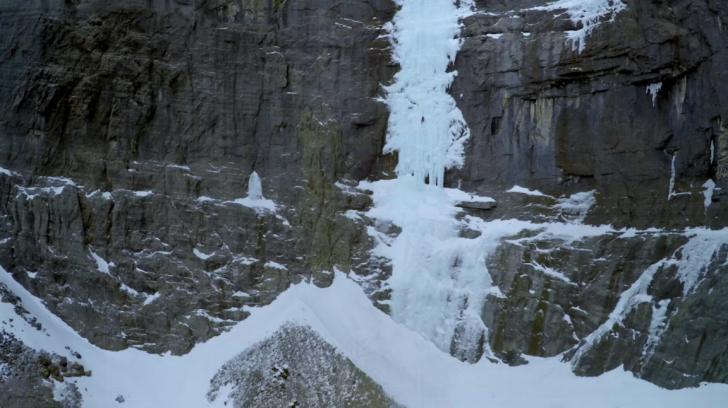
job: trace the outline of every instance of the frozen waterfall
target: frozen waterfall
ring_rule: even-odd
[[[390,27],[395,59],[401,66],[393,85],[387,88],[387,100],[390,110],[388,137],[384,152],[398,152],[397,179],[367,183],[366,187],[374,191],[374,208],[368,213],[372,218],[397,225],[402,230],[395,238],[381,237],[374,254],[391,260],[393,272],[387,283],[392,290],[391,309],[393,318],[423,335],[443,350],[472,361],[477,359],[487,345],[487,330],[480,317],[485,298],[491,286],[490,277],[485,267],[485,242],[481,239],[469,239],[458,236],[461,226],[455,217],[458,212],[456,205],[459,200],[478,199],[458,190],[444,188],[445,169],[462,165],[464,144],[469,136],[469,130],[454,100],[448,92],[456,73],[447,71],[460,48],[460,19],[469,12],[471,3],[448,0],[398,0],[400,8]]]
[[[463,160],[463,144],[469,136],[468,128],[454,100],[447,91],[457,73],[447,71],[462,43],[457,37],[460,31],[460,19],[467,10],[454,4],[452,0],[396,0],[401,7],[390,26],[394,49],[394,59],[400,64],[400,72],[395,75],[394,84],[387,88],[387,100],[390,110],[388,136],[385,152],[398,152],[397,172],[400,177],[413,176],[417,182],[426,181],[430,184],[442,186],[446,168],[461,165]]]

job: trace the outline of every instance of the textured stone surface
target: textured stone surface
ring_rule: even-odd
[[[83,367],[71,367],[66,359],[33,350],[25,346],[11,335],[0,328],[0,406],[10,408],[81,408],[82,397],[75,384],[63,381],[65,376],[84,375]],[[62,390],[56,393],[58,398],[54,398],[54,386]]]
[[[236,408],[251,407],[322,407],[394,407],[399,406],[386,396],[382,389],[345,357],[341,355],[315,332],[307,327],[289,324],[283,326],[268,339],[250,348],[224,365],[211,381],[211,389],[208,396],[211,400],[224,399]],[[226,390],[228,394],[224,395],[222,390]]]
[[[626,238],[610,234],[569,244],[553,239],[524,240],[528,235],[519,237],[518,243],[504,243],[488,261],[489,271],[506,298],[490,297],[484,318],[491,331],[490,341],[495,354],[508,359],[521,353],[539,356],[554,356],[566,352],[567,359],[571,357],[569,351],[607,319],[619,300],[619,295],[628,288],[653,264],[672,255],[687,241],[682,235],[647,235]],[[615,324],[610,333],[577,364],[575,371],[583,375],[597,375],[622,365],[639,375],[664,386],[672,388],[697,385],[701,381],[727,382],[725,315],[719,308],[725,305],[725,274],[728,268],[724,262],[728,248],[723,248],[708,265],[703,282],[695,293],[683,299],[682,285],[676,277],[674,268],[667,267],[658,272],[648,291],[654,299],[634,309],[622,324]],[[655,305],[669,299],[666,329],[653,353],[645,352]]]
[[[379,85],[391,76],[387,41],[380,38],[382,24],[393,12],[390,1],[197,1],[18,1],[3,2],[0,107],[0,165],[18,176],[0,175],[0,241],[0,263],[87,338],[103,347],[118,349],[130,346],[180,353],[246,316],[240,307],[268,303],[293,282],[310,276],[327,285],[334,265],[347,270],[363,254],[356,249],[367,237],[342,214],[348,206],[363,207],[367,197],[342,193],[333,183],[339,179],[358,179],[377,171],[387,117]],[[225,202],[245,196],[247,177],[255,169],[262,177],[265,196],[279,204],[277,215]],[[92,251],[110,265],[109,274],[99,273]]]
[[[465,20],[464,44],[454,67],[458,72],[452,91],[472,131],[464,168],[449,174],[450,183],[495,197],[500,205],[484,217],[495,218],[519,217],[536,221],[558,220],[557,200],[576,191],[594,190],[597,203],[585,219],[591,223],[642,228],[708,225],[718,229],[728,225],[728,206],[724,205],[728,183],[724,169],[726,140],[728,56],[725,22],[728,18],[728,8],[723,2],[696,0],[652,1],[626,1],[627,8],[611,22],[602,23],[587,37],[585,49],[580,53],[565,39],[565,31],[576,28],[565,13],[528,10],[547,1],[529,0],[514,2],[478,0],[478,12]],[[526,246],[504,243],[487,263],[505,298],[490,297],[484,313],[494,351],[504,359],[518,364],[520,353],[548,356],[567,352],[608,318],[618,298],[651,264],[673,253],[681,244],[679,237],[649,236],[627,239],[605,236],[569,247],[556,240],[540,240]],[[593,376],[620,365],[665,387],[693,386],[702,381],[726,382],[725,313],[718,310],[726,280],[725,265],[713,261],[699,290],[686,298],[676,294],[680,287],[669,268],[658,274],[649,292],[656,301],[671,299],[667,329],[651,357],[644,359],[644,348],[653,311],[647,303],[632,311],[622,327],[614,327],[607,339],[577,364],[575,372]],[[563,271],[572,283],[546,276],[532,266],[534,262]],[[552,195],[537,197],[502,192],[517,184]],[[703,183],[712,178],[718,186],[709,208],[704,208]],[[647,86],[662,83],[653,103]],[[674,158],[674,195],[668,199]],[[720,250],[714,260],[725,259]]]
[[[628,7],[613,22],[599,25],[586,40],[586,48],[579,54],[566,40],[564,31],[575,27],[564,13],[527,10],[547,2],[534,0],[514,2],[478,0],[479,12],[465,20],[465,42],[454,67],[458,72],[452,91],[472,131],[464,169],[450,175],[453,184],[460,180],[463,187],[493,194],[517,184],[557,195],[575,191],[597,189],[600,205],[591,215],[590,222],[637,226],[725,225],[728,218],[726,205],[714,205],[705,213],[701,185],[712,177],[724,188],[728,180],[718,167],[726,158],[720,139],[726,142],[724,124],[728,118],[728,54],[724,21],[728,21],[728,9],[723,2],[702,0],[628,1]],[[693,192],[667,200],[672,159],[675,154],[676,192]],[[661,81],[662,86],[654,105],[646,87]],[[725,199],[725,189],[714,196],[716,204]],[[711,162],[712,141],[718,146]]]

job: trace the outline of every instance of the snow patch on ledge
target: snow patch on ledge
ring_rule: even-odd
[[[273,261],[267,261],[264,265],[265,268],[280,270],[281,270],[285,271],[289,269],[284,265]]]
[[[595,191],[588,191],[586,192],[578,192],[566,198],[559,199],[559,203],[555,207],[562,213],[560,214],[572,222],[576,222],[580,223],[583,222],[591,208],[596,204]]]
[[[458,189],[452,188],[444,188],[445,193],[450,201],[455,202],[462,202],[485,203],[495,203],[495,200],[493,198],[486,196],[479,196],[474,194],[468,193]]]
[[[560,280],[565,283],[571,285],[577,285],[573,281],[566,276],[563,272],[559,271],[545,265],[539,263],[535,261],[535,260],[527,264],[547,276],[553,278]]]
[[[201,251],[196,248],[193,248],[193,253],[198,259],[203,260],[203,261],[208,259],[214,255],[214,253],[212,254],[208,254]]]
[[[97,270],[103,274],[110,275],[110,267],[114,267],[113,263],[109,263],[104,259],[96,253],[93,250],[89,249],[92,259],[96,262]]]
[[[199,196],[196,201],[199,203],[208,203],[219,202],[220,200],[207,196]]]
[[[13,171],[0,166],[0,174],[5,175],[10,177],[19,176],[19,173]]]
[[[235,204],[254,209],[260,211],[266,211],[276,212],[276,207],[275,203],[271,200],[267,199],[256,199],[248,197],[227,201],[227,203]]]
[[[554,197],[546,194],[538,190],[532,190],[521,186],[515,185],[511,188],[505,192],[510,193],[522,194],[532,196],[543,197],[554,198]]]
[[[151,295],[147,295],[144,301],[143,302],[143,306],[146,306],[151,304],[161,297],[161,295],[159,292],[155,292],[155,293]]]
[[[154,194],[152,191],[148,190],[142,191],[138,191],[134,190],[133,192],[132,190],[133,195],[140,198],[143,198],[151,196]]]

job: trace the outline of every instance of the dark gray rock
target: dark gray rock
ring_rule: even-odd
[[[469,201],[465,202],[460,202],[455,205],[459,207],[465,209],[476,210],[490,210],[496,207],[497,203],[494,201]]]
[[[366,262],[368,241],[365,232],[342,214],[351,207],[358,210],[368,205],[361,195],[343,194],[333,183],[342,178],[357,180],[379,172],[387,115],[386,108],[377,98],[393,73],[386,39],[380,38],[382,25],[395,11],[390,0],[339,3],[328,0],[257,2],[234,0],[185,2],[88,0],[10,1],[0,5],[0,69],[3,79],[0,89],[0,166],[14,172],[0,175],[0,263],[55,312],[91,341],[105,348],[139,347],[151,351],[181,353],[247,316],[241,306],[267,304],[292,283],[312,277],[323,286],[331,282],[334,265],[344,270]],[[279,204],[276,215],[227,202],[245,196],[248,175],[254,170],[262,176],[265,196]],[[93,253],[109,265],[109,273],[99,273]]]
[[[477,0],[479,12],[465,20],[465,41],[454,68],[459,72],[451,91],[471,128],[464,169],[448,174],[452,184],[500,198],[499,192],[518,184],[554,195],[597,189],[600,206],[589,216],[592,222],[643,227],[661,225],[673,227],[708,224],[719,228],[728,222],[728,211],[720,193],[707,213],[703,207],[702,184],[712,177],[725,192],[728,182],[720,163],[725,162],[725,125],[728,121],[726,32],[723,22],[728,21],[728,8],[722,2],[705,0],[629,1],[627,9],[610,22],[598,26],[587,39],[585,51],[578,53],[567,42],[564,31],[574,27],[565,14],[527,10],[548,1],[509,2]],[[667,199],[673,158],[675,158],[676,191],[692,193]],[[654,105],[646,87],[655,83],[663,83]],[[501,33],[499,39],[487,35]],[[711,159],[711,144],[716,146]]]
[[[609,318],[623,293],[651,266],[680,253],[687,238],[677,234],[645,234],[634,237],[623,237],[611,234],[567,244],[557,239],[545,239],[525,233],[517,243],[504,242],[488,261],[489,271],[505,298],[489,297],[485,311],[484,320],[490,329],[490,343],[494,352],[505,361],[520,353],[538,356],[554,356],[564,353],[569,360],[583,340]],[[721,309],[725,304],[724,290],[728,245],[723,245],[706,264],[704,279],[695,292],[683,297],[683,286],[670,264],[660,268],[651,282],[647,293],[652,299],[634,308],[624,320],[609,328],[609,333],[575,363],[575,373],[582,375],[599,375],[622,365],[639,376],[668,388],[695,386],[704,381],[725,382],[727,358],[725,343],[726,315]],[[648,345],[654,315],[661,307],[666,307],[662,333],[653,345]]]
[[[576,28],[565,13],[531,10],[547,0],[500,1],[477,0],[477,12],[464,21],[464,44],[453,69],[459,71],[451,91],[471,128],[464,168],[447,173],[449,184],[496,198],[500,206],[481,216],[490,219],[511,217],[536,221],[574,221],[574,216],[558,211],[559,199],[578,191],[595,191],[596,205],[588,211],[585,222],[618,226],[683,228],[687,226],[727,227],[728,221],[726,162],[728,99],[727,4],[711,0],[627,1],[627,9],[598,27],[587,37],[585,50],[578,52],[566,41],[565,32]],[[543,356],[558,355],[580,345],[583,338],[607,320],[620,295],[652,264],[671,255],[685,240],[676,235],[646,235],[625,239],[609,235],[566,246],[560,241],[539,240],[525,246],[504,242],[488,262],[489,270],[506,298],[489,297],[484,314],[493,350],[504,360],[518,362],[520,353]],[[723,303],[724,265],[706,258],[706,279],[698,290],[683,298],[672,268],[660,269],[649,291],[654,300],[633,309],[622,324],[611,328],[609,336],[575,365],[576,373],[595,376],[620,365],[644,378],[670,388],[694,386],[701,381],[725,381],[725,313],[717,309]],[[652,353],[645,353],[649,325],[662,300],[669,301],[664,334]],[[516,184],[545,192],[548,196],[530,196],[503,192]],[[704,207],[703,184],[711,178],[717,186],[708,209]],[[560,271],[565,280],[543,274],[544,267]],[[653,101],[647,86],[662,83]],[[674,175],[674,195],[669,193]]]

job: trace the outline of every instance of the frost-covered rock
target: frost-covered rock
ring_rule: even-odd
[[[296,407],[325,408],[330,407],[393,407],[397,406],[374,381],[356,367],[349,359],[338,353],[334,347],[327,343],[314,331],[307,327],[289,323],[280,328],[267,339],[253,346],[225,364],[212,380],[208,398],[212,401],[224,400],[227,406],[238,408],[254,407],[263,408]]]
[[[82,396],[75,384],[64,381],[63,375],[70,368],[65,360],[42,351],[36,351],[26,346],[5,330],[3,322],[0,326],[0,405],[4,408],[82,408]],[[84,372],[81,367],[81,376]]]

